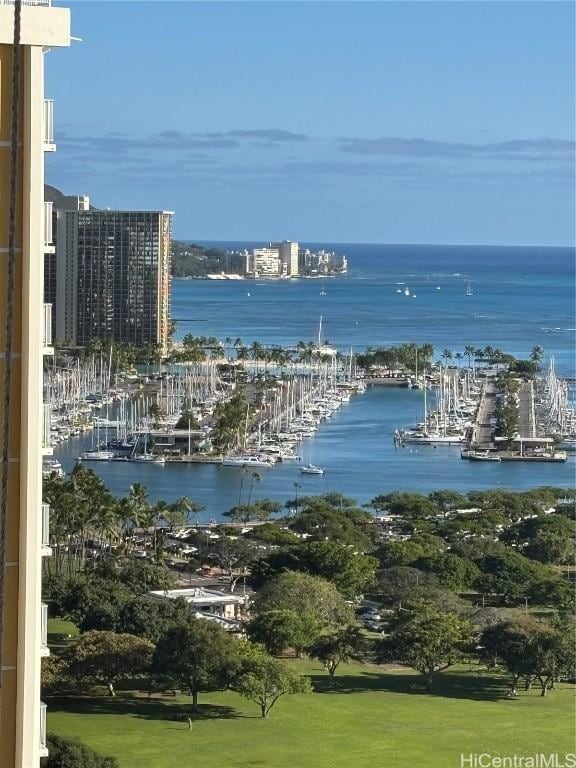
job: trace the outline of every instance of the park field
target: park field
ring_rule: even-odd
[[[477,668],[462,667],[438,676],[435,694],[426,694],[416,673],[396,668],[354,663],[340,668],[333,687],[322,667],[309,661],[294,662],[313,680],[314,694],[282,697],[266,720],[260,720],[256,705],[231,692],[200,695],[200,710],[190,731],[187,721],[191,700],[186,696],[147,699],[147,695],[119,690],[116,700],[103,695],[48,699],[48,730],[69,737],[75,736],[103,754],[115,756],[122,768],[321,768],[461,768],[461,754],[484,753],[506,756],[574,752],[575,686],[563,683],[543,699],[537,690],[521,693],[518,699],[506,699],[506,679],[490,673],[479,674]]]

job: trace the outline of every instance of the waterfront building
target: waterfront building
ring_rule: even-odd
[[[277,248],[279,253],[280,265],[280,269],[282,274],[289,277],[298,276],[299,272],[299,243],[286,240],[279,243],[273,243],[272,247]]]
[[[253,249],[252,254],[252,270],[255,277],[279,277],[281,273],[280,266],[280,256],[279,247],[267,246]]]
[[[11,373],[9,412],[0,411],[3,433],[8,435],[8,464],[2,463],[2,472],[8,471],[6,504],[2,506],[2,533],[0,549],[0,608],[3,617],[0,641],[0,760],[3,768],[36,768],[46,753],[45,708],[40,699],[41,657],[47,655],[47,608],[41,604],[42,555],[48,554],[48,507],[42,504],[42,456],[48,445],[50,422],[49,406],[42,403],[42,355],[50,352],[50,314],[43,305],[43,253],[50,246],[51,206],[44,206],[44,151],[54,151],[53,122],[53,102],[44,98],[44,53],[54,47],[70,46],[70,10],[50,6],[49,0],[27,0],[21,6],[20,51],[13,44],[15,5],[7,0],[0,1],[0,199],[3,208],[0,223],[0,357],[2,364],[0,403],[5,402],[4,377],[7,365]],[[13,111],[12,76],[15,49],[19,64],[19,137],[15,179],[11,179],[11,126]],[[17,197],[13,249],[9,248],[9,209],[12,181],[16,181]],[[11,251],[15,259],[14,282],[10,291],[7,273]],[[5,320],[10,312],[13,320],[10,352]]]
[[[348,268],[347,259],[346,255],[339,255],[333,252],[322,250],[313,253],[310,249],[300,248],[298,258],[300,274],[306,275],[317,276],[346,273]]]
[[[91,209],[87,197],[79,197],[77,208],[56,210],[55,311],[56,337],[83,348],[95,339],[139,345],[156,345],[165,354],[167,350],[169,325],[171,227],[172,211],[124,211]]]
[[[281,242],[270,243],[266,246],[253,249],[251,253],[243,251],[245,274],[257,277],[291,277],[299,275],[299,243],[286,240]]]

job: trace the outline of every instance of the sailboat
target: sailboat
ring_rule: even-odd
[[[468,281],[467,284],[466,294],[467,296],[471,296],[473,295],[472,284],[471,286],[471,281]]]

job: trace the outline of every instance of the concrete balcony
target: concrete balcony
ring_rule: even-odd
[[[50,440],[51,426],[52,410],[50,405],[45,403],[43,407],[42,442],[42,449],[43,455],[52,455],[53,451]]]
[[[41,539],[41,552],[42,556],[49,556],[52,554],[52,550],[50,546],[50,505],[42,503],[42,514]]]
[[[52,336],[52,304],[48,303],[43,303],[43,355],[54,355],[54,350],[52,344],[53,339]]]
[[[70,45],[70,9],[54,7],[48,0],[22,0],[21,28],[20,41],[23,46],[58,47]],[[6,0],[0,0],[0,44],[12,44],[13,40],[14,18],[14,3]]]
[[[50,651],[48,645],[48,605],[42,602],[40,606],[41,610],[41,638],[40,653],[41,657],[46,657],[50,655]]]
[[[44,151],[56,151],[56,146],[54,140],[54,100],[48,99],[44,99],[44,108],[43,112],[44,122],[44,135],[43,133],[44,147]]]
[[[47,757],[48,755],[47,743],[46,734],[46,715],[47,705],[40,701],[40,757]]]

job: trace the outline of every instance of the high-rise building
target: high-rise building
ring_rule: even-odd
[[[252,249],[252,263],[255,276],[266,277],[277,277],[281,274],[280,267],[280,263],[279,248],[270,246]]]
[[[56,210],[55,305],[56,338],[83,347],[95,339],[139,345],[158,345],[165,354],[167,349],[169,326],[171,225],[172,213],[165,211],[136,211],[90,210],[86,197],[78,198],[78,210]]]
[[[47,533],[48,508],[42,504],[42,457],[46,423],[49,431],[49,406],[42,405],[42,354],[50,352],[49,315],[43,306],[43,252],[49,242],[51,214],[44,202],[44,151],[53,151],[53,102],[44,98],[44,54],[48,49],[70,45],[70,10],[51,7],[49,0],[27,0],[21,6],[20,47],[14,46],[14,2],[0,0],[0,420],[2,435],[8,435],[8,461],[0,463],[1,473],[7,472],[7,493],[2,495],[0,531],[0,609],[2,613],[0,644],[0,761],[3,768],[36,768],[45,750],[45,709],[40,700],[41,657],[48,654],[46,642],[47,612],[41,601],[41,557],[49,552]],[[18,102],[18,162],[13,166],[11,130],[14,102]],[[10,409],[4,413],[6,368],[10,371]],[[13,99],[13,63],[20,64],[16,81],[19,98]],[[9,203],[16,180],[16,215],[11,217]],[[10,354],[6,319],[10,313],[13,322]],[[12,285],[7,277],[10,262],[14,265]],[[9,248],[11,224],[14,229],[13,248]]]
[[[279,243],[273,243],[271,246],[278,249],[282,272],[285,276],[297,276],[299,273],[299,243],[286,240]]]

